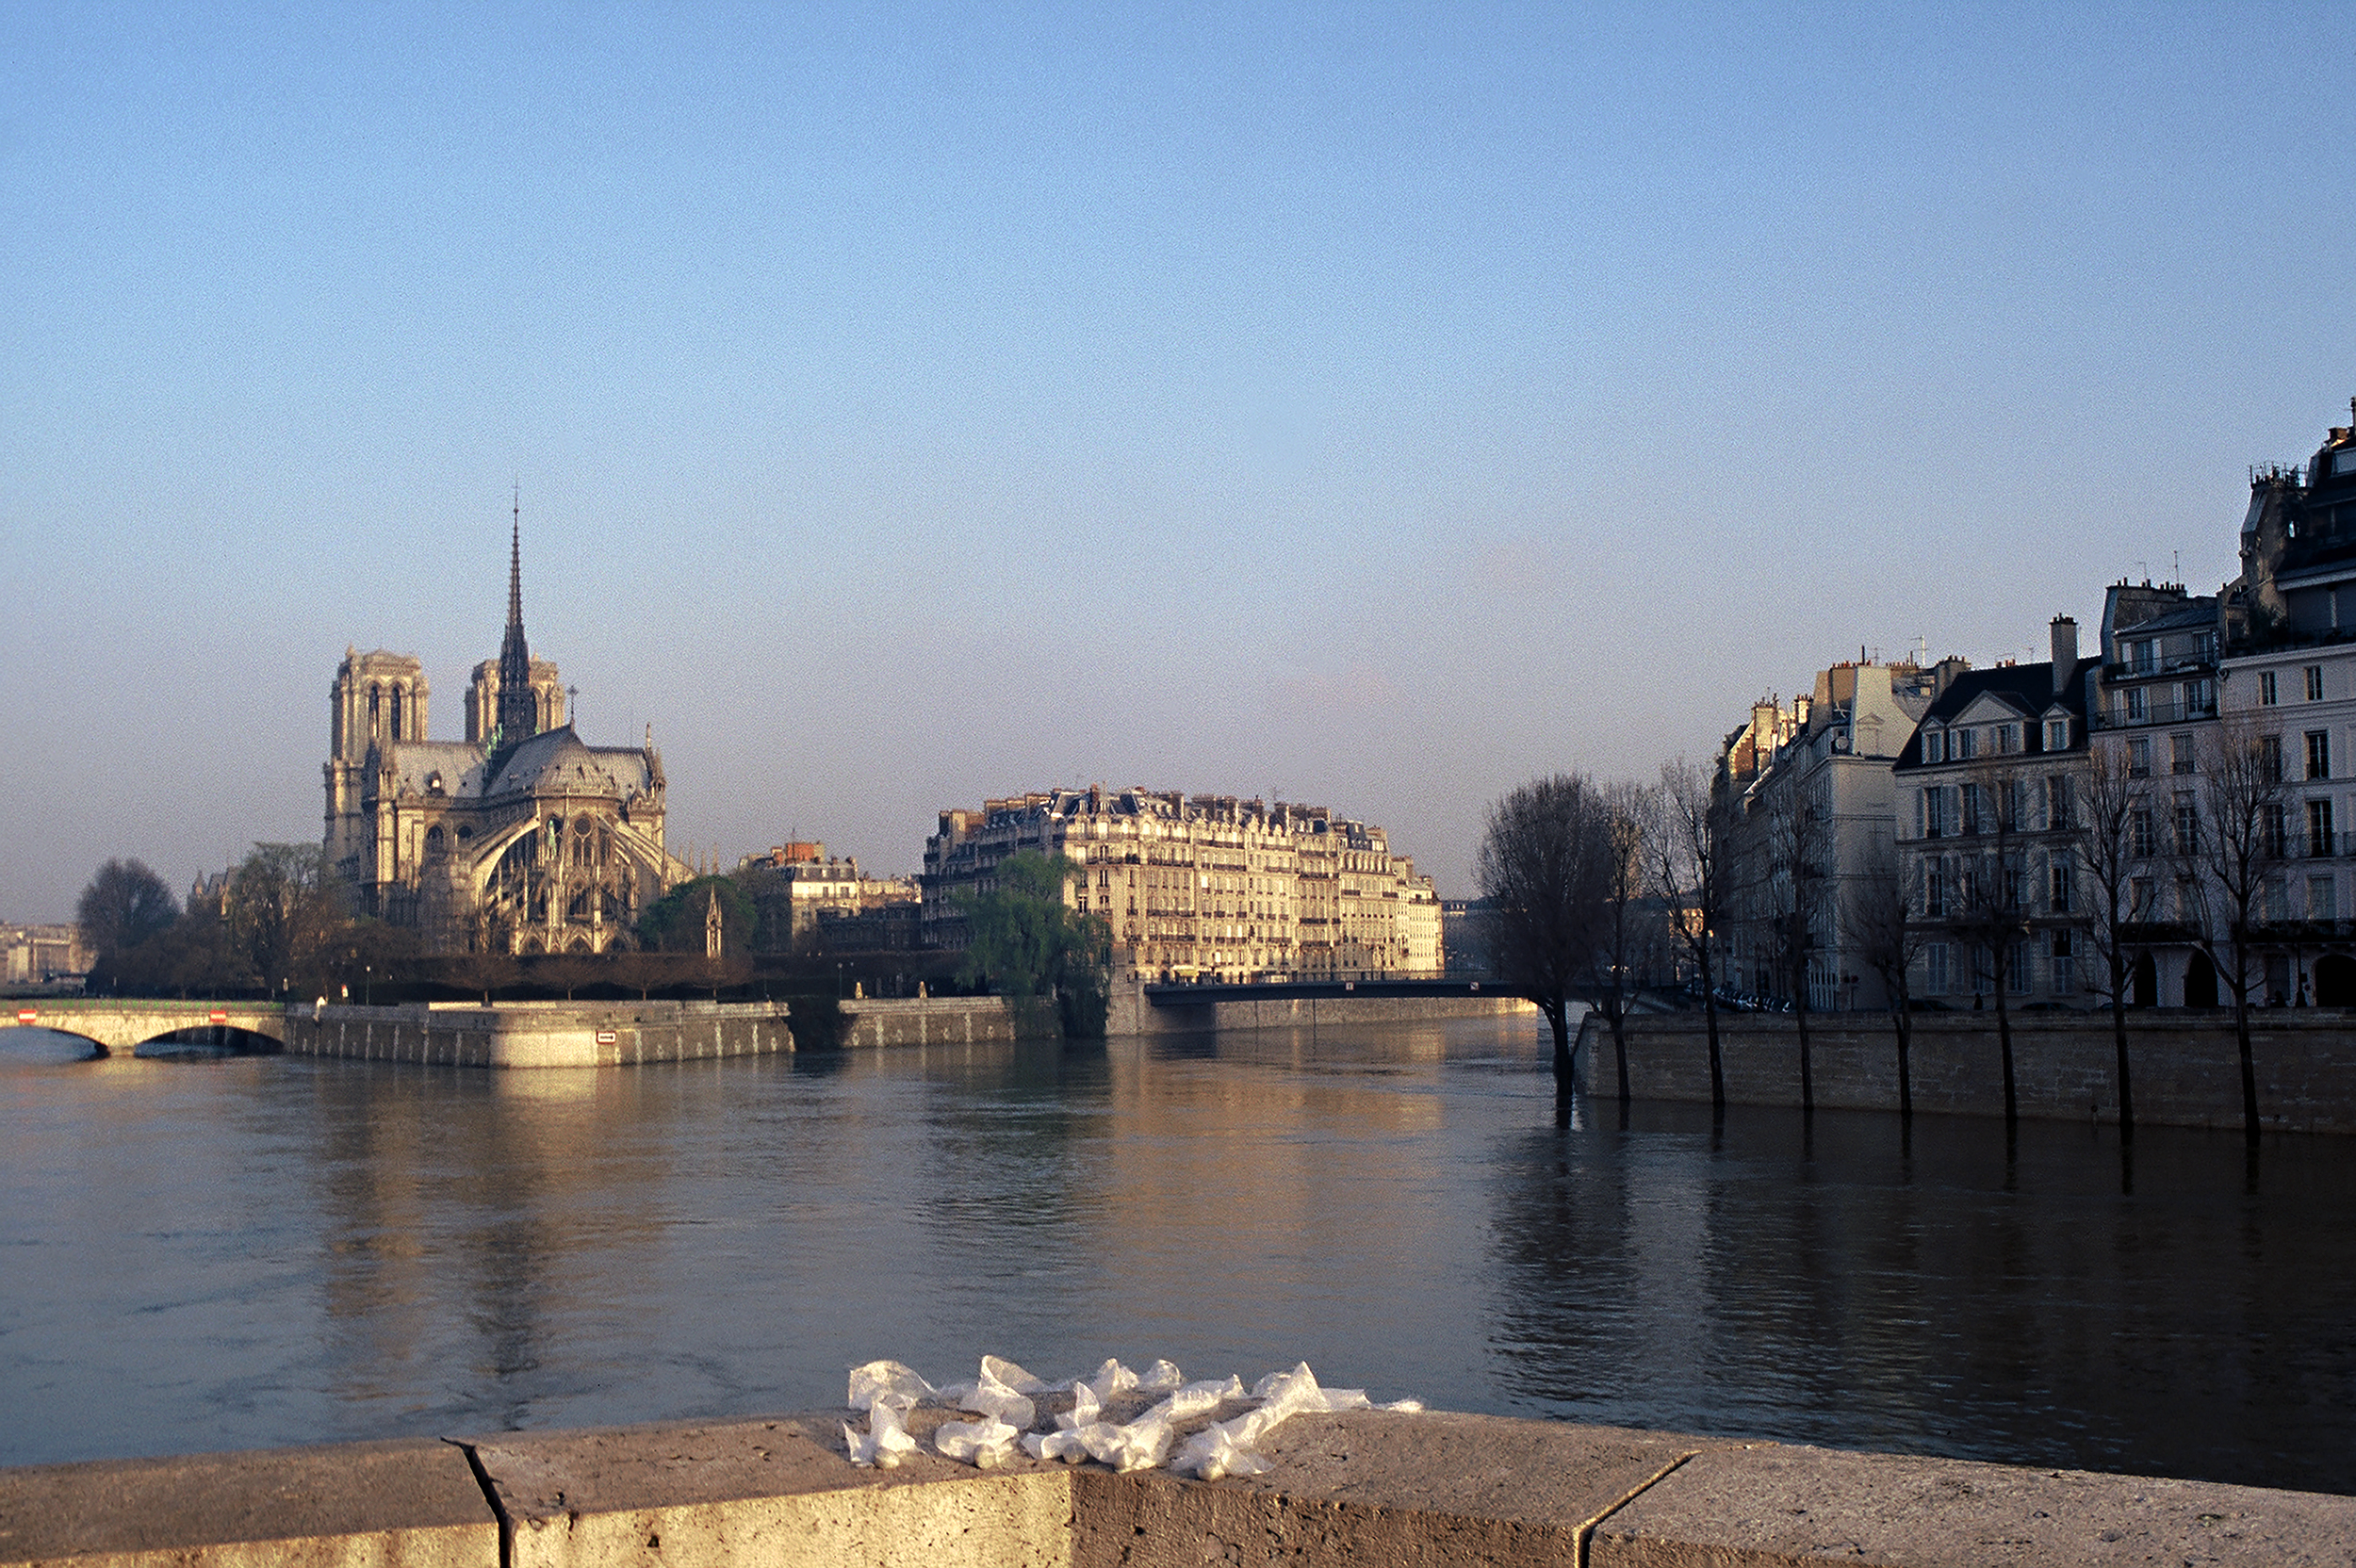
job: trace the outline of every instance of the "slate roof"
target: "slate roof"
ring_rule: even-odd
[[[480,797],[487,779],[487,760],[483,747],[463,742],[412,742],[396,743],[390,748],[397,792],[427,793],[429,781],[437,772],[442,777],[442,793],[453,797]]]
[[[1893,764],[1893,772],[1904,772],[1920,765],[1920,738],[1923,726],[1950,723],[1982,696],[1994,696],[2026,719],[2034,719],[2058,707],[2081,722],[2072,730],[2083,745],[2088,677],[2101,666],[2099,657],[2078,659],[2063,689],[2057,694],[2053,687],[2053,663],[2014,664],[1964,672],[1955,677],[1920,721]],[[2041,750],[2042,734],[2033,731],[2023,737],[2036,742]]]
[[[590,795],[622,799],[647,792],[650,781],[646,752],[635,748],[597,748],[582,743],[570,725],[532,737],[516,745],[485,792],[490,797],[530,793]]]

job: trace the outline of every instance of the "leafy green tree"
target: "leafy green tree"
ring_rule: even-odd
[[[709,875],[679,884],[643,913],[638,927],[641,944],[650,950],[701,954],[705,950],[707,917],[712,894],[716,891],[722,915],[724,953],[732,956],[753,951],[759,936],[760,917],[754,899],[740,881],[728,875]]]
[[[957,897],[968,924],[968,945],[957,975],[961,984],[987,983],[991,989],[1016,1003],[1053,1000],[1063,1033],[1072,1037],[1100,1037],[1105,1033],[1110,986],[1110,927],[1104,921],[1067,906],[1064,895],[1068,884],[1086,881],[1086,868],[1075,859],[1024,850],[999,862],[990,890]]]

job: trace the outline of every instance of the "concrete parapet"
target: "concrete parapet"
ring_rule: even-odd
[[[2128,1015],[2129,1059],[2136,1119],[2147,1124],[2238,1129],[2242,1122],[2238,1045],[2231,1013],[2140,1009]],[[2279,1131],[2356,1133],[2356,1016],[2334,1009],[2268,1009],[2253,1017],[2253,1059],[2263,1124]],[[2109,1013],[2037,1012],[2017,1015],[2012,1023],[2018,1104],[2026,1118],[2117,1122],[2116,1042]],[[1930,1113],[2002,1115],[2002,1067],[1996,1019],[1982,1012],[1916,1014],[1908,1056],[1914,1108]],[[1898,1104],[1895,1037],[1889,1014],[1834,1013],[1810,1015],[1811,1071],[1819,1108],[1894,1110]],[[1729,1103],[1789,1107],[1800,1104],[1797,1027],[1792,1015],[1732,1013],[1720,1015],[1720,1041]],[[1709,1102],[1707,1028],[1701,1012],[1633,1017],[1627,1025],[1629,1087],[1635,1099]],[[1618,1081],[1610,1030],[1592,1014],[1581,1026],[1578,1070],[1590,1093],[1615,1097]]]
[[[993,996],[913,999],[870,999],[841,1002],[842,1021],[840,1038],[842,1045],[866,1047],[980,1043],[1012,1040],[1017,1033],[1015,1016],[1005,999]]]
[[[796,1568],[803,1563],[1089,1568],[1213,1563],[1593,1564],[1596,1568],[1776,1568],[1828,1560],[1895,1568],[2147,1562],[2356,1564],[2356,1498],[1466,1415],[1364,1413],[1295,1417],[1268,1440],[1268,1474],[1207,1482],[1017,1460],[982,1472],[922,1452],[892,1471],[856,1470],[844,1455],[841,1412],[735,1422],[485,1436],[462,1446],[404,1443],[0,1471],[0,1567],[188,1568]]]
[[[431,1439],[0,1469],[0,1563],[109,1568],[496,1568],[500,1551],[498,1527],[462,1449]]]
[[[794,1052],[784,1003],[734,1004],[668,1002],[537,1002],[369,1006],[289,1004],[285,1049],[290,1054],[419,1064],[510,1069],[622,1066]]]

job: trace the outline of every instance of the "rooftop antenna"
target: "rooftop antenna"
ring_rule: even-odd
[[[577,701],[578,689],[576,685],[568,685],[566,688],[567,703],[566,716],[568,727],[578,728]]]

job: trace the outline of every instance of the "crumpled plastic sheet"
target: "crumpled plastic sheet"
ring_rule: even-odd
[[[1204,1479],[1266,1472],[1273,1466],[1257,1447],[1277,1426],[1296,1414],[1366,1409],[1415,1413],[1424,1407],[1413,1398],[1376,1405],[1362,1389],[1322,1389],[1306,1363],[1263,1378],[1247,1392],[1239,1378],[1190,1382],[1168,1360],[1157,1361],[1141,1376],[1109,1358],[1091,1377],[1050,1384],[1005,1359],[985,1355],[975,1380],[935,1388],[904,1364],[878,1360],[850,1371],[849,1406],[869,1413],[869,1431],[862,1435],[847,1424],[843,1430],[853,1463],[890,1469],[921,1446],[905,1429],[906,1412],[921,1402],[981,1414],[980,1422],[944,1422],[935,1433],[935,1446],[943,1456],[986,1468],[1005,1463],[1019,1446],[1037,1459],[1075,1462],[1089,1458],[1123,1472],[1162,1466]],[[1194,1432],[1170,1454],[1174,1423],[1244,1399],[1254,1402],[1251,1411]],[[1105,1399],[1132,1391],[1165,1395],[1159,1402],[1124,1425],[1100,1419]],[[1072,1393],[1073,1408],[1056,1415],[1051,1430],[1027,1431],[1038,1418],[1034,1394]]]

